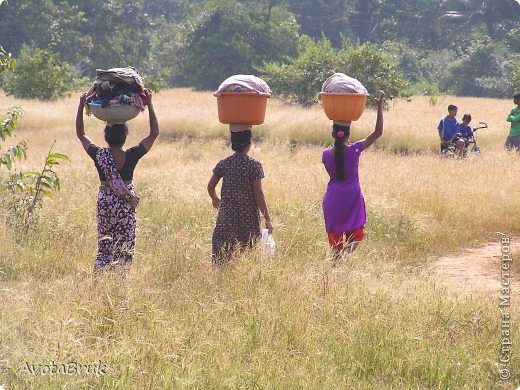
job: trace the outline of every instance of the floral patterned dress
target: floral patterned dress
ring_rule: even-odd
[[[265,178],[261,163],[246,155],[236,153],[218,162],[212,172],[217,176],[223,178],[221,193],[221,202],[212,239],[213,264],[218,263],[228,258],[234,248],[250,246],[260,237],[260,217],[258,207],[255,200],[253,190],[253,182]]]
[[[94,266],[94,273],[121,266],[128,270],[131,265],[135,248],[136,234],[136,215],[135,208],[140,198],[135,195],[133,184],[124,184],[123,178],[114,161],[109,148],[101,148],[94,145],[90,145],[87,152],[94,161],[101,180],[111,183],[107,186],[101,186],[98,193],[96,212],[98,235],[98,249]],[[132,179],[134,169],[140,159],[147,151],[140,145],[126,151],[125,163],[122,169],[125,179]]]

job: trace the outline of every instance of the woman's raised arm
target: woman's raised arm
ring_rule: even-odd
[[[362,140],[363,150],[365,150],[369,147],[382,135],[383,131],[383,104],[385,95],[384,91],[380,90],[378,96],[378,98],[374,99],[378,109],[376,123],[374,132],[372,133],[366,138]]]
[[[79,140],[80,140],[85,151],[87,151],[89,146],[93,143],[91,139],[87,136],[85,134],[83,118],[83,112],[85,103],[87,98],[87,94],[83,93],[80,97],[80,99],[77,111],[76,120],[76,134]]]
[[[147,152],[150,150],[159,134],[159,127],[157,118],[154,109],[152,101],[152,93],[149,89],[145,89],[144,92],[147,98],[147,103],[149,114],[149,119],[150,131],[149,135],[142,139],[140,143],[141,143]]]

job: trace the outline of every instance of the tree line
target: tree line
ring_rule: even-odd
[[[343,71],[372,85],[382,87],[395,97],[413,94],[431,94],[450,93],[470,96],[507,97],[520,88],[520,4],[515,0],[185,0],[67,0],[12,0],[0,2],[0,45],[17,61],[16,69],[1,76],[2,89],[19,97],[55,99],[77,84],[93,78],[96,68],[133,65],[142,73],[153,88],[180,86],[204,90],[215,89],[222,80],[235,73],[258,73],[267,80],[276,94],[305,105],[312,104],[316,98],[316,87],[333,71]]]

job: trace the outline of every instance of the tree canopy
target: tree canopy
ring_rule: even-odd
[[[199,89],[213,89],[225,78],[234,73],[258,73],[267,68],[274,74],[276,65],[281,70],[293,69],[301,57],[309,55],[316,43],[326,39],[336,54],[345,48],[345,42],[353,49],[367,45],[385,53],[384,59],[407,83],[398,85],[402,94],[434,91],[464,95],[506,97],[518,89],[518,65],[520,57],[520,3],[515,0],[193,0],[17,0],[0,2],[0,46],[15,59],[27,52],[44,53],[75,72],[75,77],[93,77],[97,68],[132,65],[139,69],[148,79],[166,86],[187,86]]]

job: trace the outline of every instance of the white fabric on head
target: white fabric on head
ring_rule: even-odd
[[[327,93],[349,93],[368,94],[366,88],[356,79],[348,76],[342,73],[336,73],[331,76],[323,83],[321,91]]]
[[[237,74],[239,75],[234,75],[222,82],[218,89],[214,92],[214,96],[220,96],[224,92],[255,92],[261,95],[271,96],[271,91],[268,85],[264,80],[253,75],[247,75]]]

